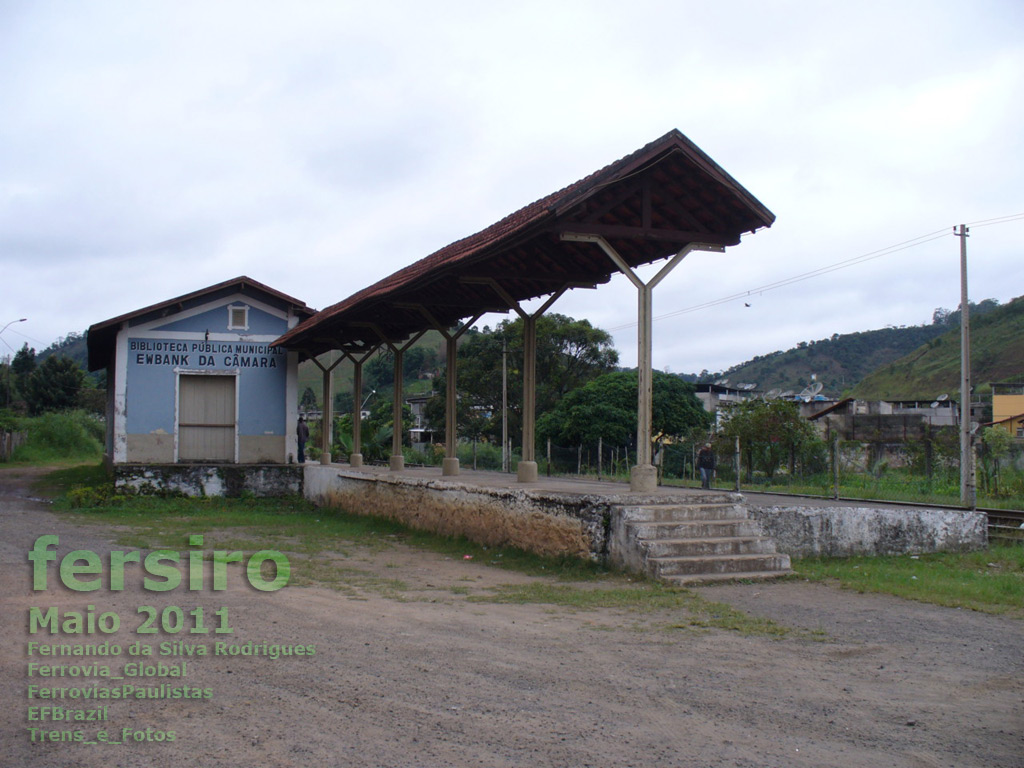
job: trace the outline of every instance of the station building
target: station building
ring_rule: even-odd
[[[288,464],[296,458],[297,380],[298,352],[272,347],[272,342],[315,312],[302,302],[243,276],[95,324],[89,328],[87,340],[90,371],[106,370],[108,389],[106,455],[109,464]]]

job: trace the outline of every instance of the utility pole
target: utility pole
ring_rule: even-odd
[[[967,251],[966,242],[969,230],[965,225],[961,224],[958,231],[954,227],[954,234],[960,238],[961,312],[961,347],[960,428],[961,502],[964,506],[972,509],[976,508],[976,493],[973,462],[974,457],[972,444],[971,413],[969,306],[967,278]]]
[[[508,432],[507,371],[507,339],[503,337],[502,344],[502,471],[506,473],[510,472],[510,464]]]

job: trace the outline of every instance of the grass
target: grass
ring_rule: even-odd
[[[293,584],[321,584],[354,596],[369,591],[401,600],[416,587],[351,566],[350,553],[378,555],[399,544],[427,550],[458,560],[468,557],[479,564],[544,578],[534,582],[480,590],[458,585],[443,588],[452,596],[476,602],[545,604],[579,610],[613,609],[635,613],[673,611],[672,628],[718,627],[749,634],[783,635],[787,629],[720,604],[705,601],[689,590],[672,588],[576,558],[548,558],[510,547],[490,548],[468,541],[410,529],[390,520],[318,508],[300,498],[194,498],[142,496],[115,496],[104,490],[110,484],[100,467],[70,467],[48,474],[40,491],[60,495],[54,509],[76,515],[78,520],[114,526],[120,545],[139,549],[166,548],[183,551],[188,534],[205,534],[204,550],[221,549],[252,551],[273,548],[293,556]],[[910,556],[795,560],[794,569],[801,578],[824,581],[862,592],[881,592],[919,601],[1024,618],[1024,546],[1001,546],[978,552]]]
[[[188,534],[204,534],[204,551],[216,549],[240,550],[246,553],[271,548],[288,553],[293,562],[293,584],[325,586],[357,599],[369,592],[402,601],[417,589],[400,579],[390,579],[354,566],[345,556],[356,549],[378,554],[399,543],[458,559],[469,557],[478,563],[543,578],[534,582],[480,590],[457,583],[442,588],[452,597],[478,603],[546,604],[581,611],[612,609],[635,614],[665,612],[663,627],[672,630],[702,630],[715,627],[750,635],[785,636],[790,630],[774,622],[749,616],[726,605],[704,600],[688,590],[671,588],[576,558],[549,558],[509,547],[489,548],[464,540],[413,530],[386,519],[341,513],[315,507],[302,499],[248,499],[116,496],[102,489],[110,484],[100,467],[73,467],[55,471],[42,479],[39,490],[59,496],[54,508],[81,521],[113,526],[117,544],[135,549],[167,548],[184,551]]]
[[[355,545],[379,552],[399,542],[459,559],[466,558],[495,567],[568,581],[590,581],[608,576],[613,571],[599,564],[572,557],[545,557],[511,547],[486,547],[459,537],[452,538],[409,528],[385,518],[350,514],[317,507],[301,498],[253,498],[129,496],[113,495],[102,468],[81,466],[57,470],[44,477],[36,487],[39,492],[58,496],[55,510],[78,514],[80,520],[120,527],[116,540],[118,544],[143,549],[162,547],[181,549],[188,534],[207,533],[204,549],[239,549],[247,552],[269,548],[310,556],[331,552],[343,554]]]
[[[97,461],[103,454],[104,427],[102,421],[82,411],[48,413],[37,417],[20,417],[13,419],[12,426],[15,430],[27,432],[27,440],[13,451],[12,464],[60,464],[79,461]]]
[[[928,603],[1024,618],[1024,546],[1001,545],[977,552],[846,558],[809,558],[794,561],[793,568],[799,576],[813,580],[837,583],[844,588],[864,592],[884,593]]]

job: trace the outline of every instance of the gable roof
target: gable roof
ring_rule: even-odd
[[[301,301],[245,276],[235,278],[118,316],[92,325],[87,332],[88,366],[90,371],[96,371],[107,366],[112,358],[117,335],[122,323],[145,319],[155,319],[176,314],[188,305],[193,305],[205,299],[215,298],[219,294],[247,294],[257,298],[269,298],[273,303],[282,304],[301,318],[309,318],[316,312]]]
[[[301,350],[313,356],[349,345],[373,345],[381,341],[374,327],[396,341],[432,325],[423,312],[424,308],[444,327],[483,311],[507,311],[511,304],[481,280],[496,280],[509,297],[518,302],[553,293],[566,285],[606,283],[619,270],[596,245],[563,240],[560,235],[570,232],[603,236],[632,267],[667,258],[692,242],[735,246],[743,233],[772,225],[774,215],[677,129],[672,131],[629,155],[576,182],[522,208],[481,231],[449,245],[325,309],[282,336],[275,344]]]

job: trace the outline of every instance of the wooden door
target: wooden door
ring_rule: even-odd
[[[235,400],[236,378],[231,376],[180,375],[179,380],[178,425],[178,460],[185,462],[234,462],[236,439],[236,409]]]

